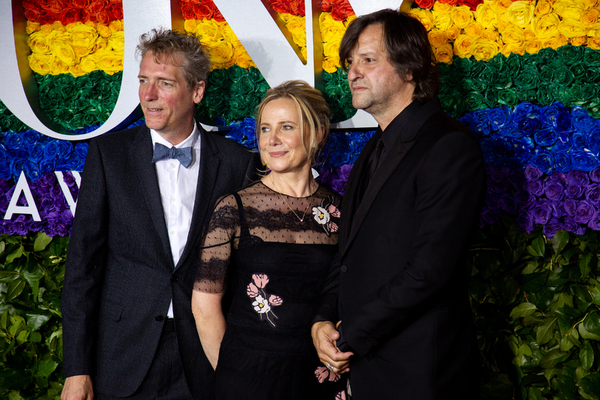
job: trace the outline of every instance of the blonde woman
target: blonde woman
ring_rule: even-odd
[[[257,115],[257,133],[261,158],[267,172],[260,180],[224,198],[216,205],[202,247],[192,304],[199,336],[206,355],[216,371],[214,397],[219,400],[236,399],[327,399],[342,398],[340,376],[326,369],[319,361],[311,341],[309,325],[336,248],[340,198],[315,182],[311,170],[328,137],[329,111],[321,93],[302,81],[289,81],[269,91],[259,107]],[[227,304],[225,313],[222,304]]]

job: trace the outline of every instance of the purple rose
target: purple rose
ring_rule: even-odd
[[[591,181],[594,182],[600,182],[600,168],[596,168],[588,173],[588,175]]]
[[[562,202],[564,210],[569,217],[574,218],[576,214],[577,206],[577,201],[573,199],[569,198],[567,199],[566,199]]]
[[[596,210],[589,202],[584,200],[579,202],[578,203],[576,213],[574,218],[575,222],[582,224],[587,224]]]
[[[524,190],[534,196],[541,196],[544,192],[544,187],[542,182],[538,180],[536,181],[529,180],[523,183],[523,190]]]
[[[516,205],[518,209],[528,209],[532,207],[534,202],[535,202],[535,197],[530,194],[529,192],[521,190],[515,193],[515,197],[514,195]]]
[[[534,167],[535,166],[528,165],[525,169],[524,174],[526,179],[529,180],[536,180],[540,179],[543,174],[538,168]]]
[[[510,170],[509,175],[509,186],[511,187],[513,191],[522,191],[523,185],[525,181],[525,176],[523,171]],[[540,175],[541,177],[541,172]]]
[[[574,199],[576,200],[581,198],[583,196],[584,192],[584,186],[568,185],[565,189],[565,195],[567,198]]]
[[[566,174],[566,183],[569,185],[587,185],[589,181],[588,176],[586,173],[578,170],[573,170]]]
[[[600,211],[596,210],[590,219],[588,223],[588,227],[596,231],[600,231]]]
[[[550,204],[547,200],[543,199],[538,202],[538,204],[534,206],[533,211],[533,222],[536,224],[546,224],[549,220],[552,214],[552,208]]]
[[[500,197],[498,203],[500,209],[508,214],[515,214],[517,210],[516,204],[514,196],[508,193],[503,193]]]
[[[518,215],[515,221],[518,228],[522,231],[528,233],[532,232],[534,228],[533,217],[533,212],[532,210],[528,210]]]
[[[567,217],[564,219],[563,226],[564,224],[564,229],[577,235],[583,235],[585,232],[585,227],[583,227],[576,223],[574,219],[571,217]]]
[[[488,207],[484,206],[481,213],[481,219],[484,225],[488,224],[489,225],[496,223],[499,219],[499,217],[497,213],[497,211],[493,211],[496,209],[491,209]]]
[[[555,202],[562,200],[564,196],[564,188],[562,184],[558,182],[550,180],[551,181],[546,182],[544,188],[544,192],[546,196],[550,201]]]
[[[563,223],[557,218],[551,218],[543,227],[544,234],[549,238],[551,238],[560,230],[564,229]]]
[[[551,204],[552,206],[552,215],[557,218],[559,218],[563,217],[567,215],[565,208],[564,202],[555,202]]]
[[[597,184],[590,184],[590,185],[586,187],[585,193],[585,197],[592,205],[597,206],[600,202],[600,186]]]

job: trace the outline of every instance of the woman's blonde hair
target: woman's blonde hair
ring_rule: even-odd
[[[257,108],[256,127],[257,140],[260,141],[260,126],[262,122],[262,116],[265,106],[271,101],[282,98],[288,98],[293,100],[295,104],[299,115],[303,142],[305,147],[308,141],[308,148],[305,149],[312,166],[315,166],[320,155],[329,137],[330,113],[328,106],[323,96],[319,90],[312,88],[309,84],[304,81],[298,80],[290,80],[270,89]],[[322,132],[322,138],[318,133]],[[307,134],[309,140],[305,140]]]

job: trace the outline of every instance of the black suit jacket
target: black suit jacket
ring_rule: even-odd
[[[146,375],[155,354],[171,299],[173,303],[178,344],[188,385],[194,397],[200,398],[212,373],[212,369],[202,350],[191,309],[191,298],[198,256],[198,248],[202,229],[218,197],[237,189],[256,177],[257,157],[239,144],[200,128],[201,152],[197,190],[192,220],[186,246],[177,266],[173,264],[155,167],[151,161],[153,152],[151,136],[146,125],[95,138],[90,143],[68,251],[62,299],[64,357],[64,376],[91,374],[94,390],[110,396],[128,396],[135,392]]]
[[[485,171],[480,149],[475,139],[463,126],[443,113],[437,99],[405,110],[404,124],[398,124],[398,116],[387,129],[396,129],[401,133],[383,158],[361,201],[359,191],[369,153],[373,151],[375,144],[373,140],[366,144],[350,175],[345,194],[340,230],[339,253],[326,289],[319,314],[333,321],[341,319],[340,331],[342,336],[337,343],[341,351],[354,351],[350,374],[350,381],[354,399],[468,399],[477,397],[478,350],[473,331],[467,289],[470,272],[466,260],[471,235],[479,220],[479,214],[485,188]]]

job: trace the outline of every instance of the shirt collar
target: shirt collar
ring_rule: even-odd
[[[199,130],[196,122],[194,120],[194,127],[192,131],[188,137],[174,147],[178,148],[189,147],[194,147],[197,141],[199,133]],[[169,148],[174,146],[170,142],[165,139],[153,129],[150,130],[153,146],[157,143],[162,144]]]

